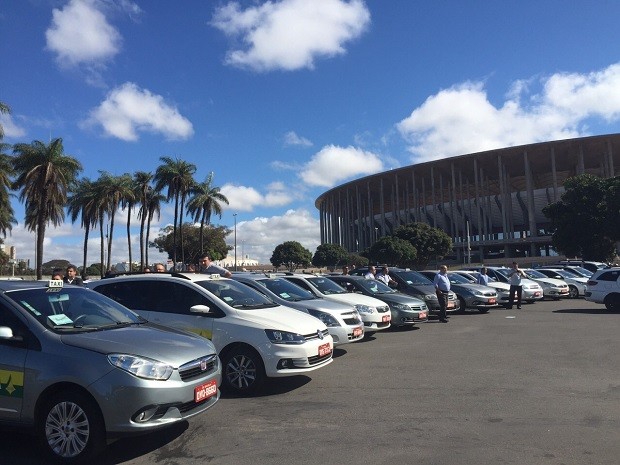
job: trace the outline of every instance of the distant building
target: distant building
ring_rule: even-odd
[[[244,256],[237,256],[237,265],[236,269],[240,270],[245,267],[259,266],[258,260],[250,259],[247,254]],[[222,266],[228,269],[233,270],[235,269],[235,259],[234,255],[229,254],[222,260],[215,261],[216,265]]]

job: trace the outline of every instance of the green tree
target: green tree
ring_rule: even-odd
[[[79,161],[71,156],[65,154],[61,138],[53,139],[49,144],[34,140],[31,144],[22,143],[14,145],[13,167],[17,176],[13,184],[15,190],[21,190],[19,197],[25,204],[26,217],[25,222],[28,229],[35,232],[36,240],[36,271],[37,279],[42,279],[42,263],[46,226],[50,223],[57,227],[64,221],[64,207],[67,201],[67,196],[69,188],[76,178],[82,167]]]
[[[0,102],[0,114],[10,114],[10,107],[6,104],[2,102]],[[4,138],[4,129],[2,125],[0,123],[0,140]]]
[[[348,257],[347,262],[350,265],[354,265],[357,267],[362,267],[366,266],[370,263],[369,262],[368,258],[356,253],[349,253]]]
[[[134,173],[133,180],[134,191],[137,197],[140,206],[138,212],[138,217],[140,221],[140,230],[139,234],[140,250],[140,270],[143,270],[145,266],[145,245],[147,244],[145,241],[145,227],[148,217],[148,204],[149,194],[152,189],[151,182],[153,178],[152,172],[139,171]]]
[[[204,230],[205,226],[210,224],[211,214],[217,214],[221,219],[222,211],[222,203],[229,205],[228,199],[220,192],[220,188],[212,185],[214,174],[212,171],[203,183],[196,183],[193,187],[190,192],[191,197],[188,201],[187,206],[188,213],[193,216],[194,222],[200,222],[200,238],[201,250],[204,250]]]
[[[426,267],[431,260],[439,260],[449,253],[452,249],[452,242],[450,237],[445,232],[438,228],[433,227],[425,223],[411,223],[397,228],[394,234],[395,237],[408,241],[415,249],[417,254],[414,265],[418,267]]]
[[[181,260],[184,261],[183,233],[180,227],[183,223],[183,215],[185,207],[185,201],[190,190],[195,183],[193,176],[197,169],[195,165],[179,159],[173,159],[170,157],[161,157],[160,159],[163,163],[156,170],[155,177],[156,189],[160,191],[167,188],[167,201],[174,200],[173,241],[174,245],[172,258],[175,265],[177,262],[177,228],[180,229],[180,244]]]
[[[383,236],[369,248],[368,255],[372,262],[393,265],[409,266],[416,262],[417,250],[409,241],[393,236]]]
[[[6,237],[8,231],[12,231],[12,225],[18,223],[14,216],[14,211],[10,202],[11,195],[10,191],[12,183],[11,179],[14,173],[11,157],[7,154],[3,152],[11,146],[8,144],[0,143],[0,234]]]
[[[232,232],[227,228],[222,226],[206,228],[204,232],[204,241],[206,252],[210,254],[216,260],[225,258],[230,248],[225,241],[226,236]],[[187,263],[197,264],[198,260],[202,254],[201,249],[200,227],[187,223],[182,226],[185,239],[185,251],[187,259]],[[170,225],[162,230],[157,238],[153,242],[155,247],[161,252],[167,253],[170,259],[174,254],[174,249],[173,228]],[[176,244],[176,248],[180,248],[180,244]]]
[[[319,267],[328,267],[333,271],[335,267],[346,264],[348,262],[349,254],[345,248],[338,244],[328,244],[322,244],[318,246],[312,259],[312,265]]]
[[[605,261],[613,259],[615,252],[615,243],[620,240],[620,210],[620,177],[605,179],[588,174],[569,178],[564,184],[565,190],[560,200],[543,208],[543,212],[550,221],[550,230],[553,234],[552,241],[557,250],[568,256],[581,257],[586,260],[600,260]]]
[[[83,259],[82,271],[84,275],[86,270],[87,265],[88,242],[90,230],[97,225],[98,215],[97,204],[98,206],[98,193],[92,181],[87,178],[83,178],[75,183],[67,202],[67,211],[73,224],[80,216],[80,225],[84,230]]]
[[[298,267],[311,266],[312,254],[309,250],[305,248],[298,241],[288,241],[276,246],[270,260],[273,266],[277,268],[283,265],[290,271],[295,271]]]
[[[151,225],[153,219],[156,215],[158,221],[160,218],[161,208],[161,204],[165,201],[165,197],[161,194],[153,189],[151,189],[147,195],[147,220],[145,240],[145,264],[148,265],[149,264],[148,253],[148,248],[152,246],[156,248],[155,244],[151,244],[149,241]]]

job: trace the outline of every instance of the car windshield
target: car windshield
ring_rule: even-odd
[[[547,278],[549,277],[539,271],[531,269],[526,269],[528,270],[524,270],[525,273],[529,278],[534,279],[542,279]]]
[[[228,305],[234,308],[247,310],[276,307],[278,305],[262,294],[255,290],[239,282],[227,279],[213,279],[211,280],[196,281],[195,283],[209,291]]]
[[[360,287],[370,293],[375,294],[389,294],[397,292],[388,286],[382,282],[377,280],[371,279],[359,279],[354,281],[356,285]]]
[[[405,281],[406,284],[411,285],[432,285],[432,281],[426,277],[414,271],[397,271],[399,272],[394,272],[398,277]]]
[[[5,295],[11,299],[28,312],[43,325],[56,333],[92,331],[115,328],[133,324],[140,324],[147,321],[123,306],[99,293],[78,286],[68,286],[63,288],[32,288],[23,290],[7,291]]]
[[[257,280],[257,283],[266,288],[281,298],[290,302],[295,302],[315,299],[315,296],[311,293],[285,279],[279,278],[274,278],[272,279],[265,279]]]
[[[503,277],[507,279],[510,277],[509,274],[511,270],[512,269],[506,268],[499,268],[495,270],[497,271],[496,272],[503,276]]]
[[[457,273],[448,273],[448,275],[449,279],[452,284],[471,284],[472,282],[466,278]]]
[[[574,272],[579,276],[588,278],[592,276],[593,274],[591,271],[581,267],[574,267],[568,270]]]
[[[477,279],[478,273],[474,272],[470,272],[466,273],[465,272],[461,273],[456,273],[461,276],[467,280],[471,283],[476,283],[477,281]]]
[[[553,272],[563,277],[563,278],[574,279],[572,278],[583,277],[569,270],[557,269],[556,271],[554,268]]]
[[[346,294],[347,292],[335,282],[327,278],[319,277],[312,277],[307,280],[318,289],[322,293],[326,295],[342,294]]]

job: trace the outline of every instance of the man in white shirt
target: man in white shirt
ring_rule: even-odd
[[[381,271],[376,273],[375,279],[382,282],[387,285],[388,285],[389,287],[390,283],[395,283],[395,281],[390,277],[389,273],[389,269],[387,266],[383,266],[385,267],[382,267]]]
[[[516,293],[517,299],[517,309],[521,309],[522,291],[522,278],[526,277],[524,272],[520,269],[516,260],[512,265],[512,270],[508,273],[510,285],[509,296],[509,309],[512,309],[514,302]]]
[[[364,274],[364,278],[369,280],[373,280],[377,278],[375,278],[376,270],[374,266],[370,265],[368,270],[369,271]]]
[[[439,321],[443,323],[448,323],[447,317],[446,310],[450,288],[450,281],[447,275],[447,268],[445,265],[441,265],[438,272],[434,278],[434,283],[437,297],[438,297],[440,309],[440,314]]]

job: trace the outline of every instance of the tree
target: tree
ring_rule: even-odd
[[[76,182],[71,194],[68,198],[67,205],[67,211],[73,224],[80,217],[80,224],[84,231],[83,257],[82,274],[83,279],[86,272],[87,263],[88,241],[90,230],[97,225],[98,215],[98,192],[92,181],[87,177]]]
[[[145,227],[148,216],[148,204],[149,192],[152,190],[151,183],[153,176],[150,172],[139,171],[134,173],[133,182],[134,190],[140,206],[138,213],[138,217],[140,220],[140,231],[139,235],[140,247],[140,270],[143,270],[145,266]]]
[[[452,240],[445,232],[438,228],[433,227],[425,223],[409,223],[411,224],[401,226],[396,229],[394,236],[407,241],[416,249],[417,256],[413,264],[418,267],[425,267],[432,259],[439,260],[449,253],[452,249]]]
[[[205,228],[204,232],[205,246],[205,250],[216,260],[222,259],[226,257],[230,248],[225,241],[226,236],[232,231],[223,226]],[[197,264],[198,260],[202,254],[200,239],[200,228],[192,224],[187,223],[182,226],[185,239],[185,251],[187,259],[187,263]],[[174,249],[173,228],[170,225],[162,230],[157,238],[153,242],[155,247],[161,252],[166,252],[170,259],[174,254]],[[180,248],[180,244],[176,244],[176,247]]]
[[[156,189],[159,191],[167,187],[167,201],[174,200],[173,244],[174,244],[172,259],[176,265],[177,259],[177,251],[176,242],[177,229],[183,222],[183,214],[185,206],[185,200],[190,190],[195,183],[193,176],[197,168],[194,164],[189,163],[179,159],[173,159],[169,157],[160,157],[163,164],[158,167],[155,174]],[[184,260],[183,253],[183,236],[181,231],[180,239],[181,245],[181,259]]]
[[[25,223],[28,229],[35,232],[36,238],[36,273],[37,279],[42,279],[42,269],[43,249],[46,227],[50,223],[57,227],[64,221],[64,206],[66,205],[69,186],[73,183],[82,167],[79,161],[71,156],[65,155],[61,137],[53,140],[47,145],[39,141],[34,141],[30,144],[21,143],[14,145],[13,167],[17,177],[13,184],[13,189],[22,191],[19,196],[20,200],[25,202]]]
[[[389,236],[384,236],[372,245],[368,253],[371,262],[393,265],[409,266],[415,262],[417,255],[417,249],[408,241],[397,237]]]
[[[620,229],[618,218],[620,218],[620,177],[605,179],[588,174],[569,178],[564,184],[565,190],[560,200],[543,208],[543,212],[550,221],[550,230],[553,234],[552,241],[557,250],[568,256],[580,257],[586,260],[598,260],[605,261],[612,260],[615,252],[615,243],[620,240]]]
[[[347,263],[351,265],[355,265],[357,267],[362,267],[367,266],[369,263],[369,259],[361,255],[354,253],[349,253],[347,261]]]
[[[2,102],[0,102],[0,114],[9,114],[10,112],[10,107],[4,103]],[[0,140],[4,138],[4,129],[2,125],[0,123]]]
[[[147,221],[145,241],[145,264],[148,265],[149,264],[148,255],[148,248],[152,245],[149,242],[151,223],[154,217],[157,216],[157,220],[161,219],[160,218],[161,208],[161,203],[165,201],[165,197],[156,191],[152,189],[147,195]]]
[[[11,157],[3,151],[10,147],[10,144],[0,143],[0,234],[6,237],[8,231],[12,231],[12,225],[18,223],[14,216],[14,212],[10,200],[11,196],[10,191],[12,183],[11,178],[14,173]]]
[[[329,267],[332,271],[335,267],[346,264],[349,257],[349,253],[345,248],[338,244],[320,244],[317,248],[312,260],[312,265],[319,267]]]
[[[195,222],[200,222],[200,238],[201,250],[204,250],[204,227],[210,224],[211,215],[215,212],[221,219],[222,211],[221,203],[229,204],[228,199],[220,192],[220,188],[212,185],[214,173],[212,171],[203,183],[196,183],[191,190],[190,194],[191,196],[187,204],[188,213],[193,216]]]
[[[273,265],[278,268],[283,264],[290,272],[295,271],[296,268],[311,265],[312,255],[310,251],[302,246],[303,245],[296,241],[288,241],[276,246],[270,260]]]

